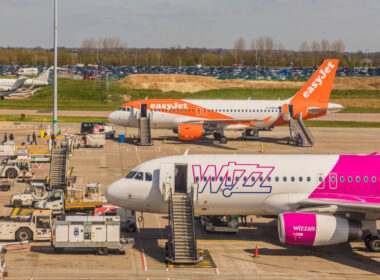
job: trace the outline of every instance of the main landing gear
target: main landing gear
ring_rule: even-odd
[[[227,143],[227,138],[225,136],[218,132],[215,132],[214,135],[214,139],[219,141],[220,143],[225,144]]]
[[[366,248],[371,252],[380,252],[380,238],[377,236],[372,236],[370,235],[366,237],[364,241]]]

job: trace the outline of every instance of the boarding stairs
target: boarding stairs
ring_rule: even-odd
[[[69,154],[68,147],[62,147],[60,148],[53,148],[51,158],[49,178],[49,185],[50,189],[61,189],[65,192],[68,181]]]
[[[305,125],[303,121],[302,113],[299,113],[297,117],[295,119],[291,117],[289,118],[290,140],[296,144],[296,145],[306,147],[310,147],[314,145],[314,140],[312,135],[310,131]]]
[[[139,140],[138,144],[143,146],[147,146],[152,145],[151,130],[151,126],[150,117],[141,117],[141,115],[138,119],[138,128]]]
[[[166,250],[166,260],[172,263],[190,264],[194,264],[200,261],[201,259],[198,255],[197,250],[197,246],[195,234],[194,216],[193,193],[192,187],[189,193],[170,193],[168,204],[169,218],[169,237]]]

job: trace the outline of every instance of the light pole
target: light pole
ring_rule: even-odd
[[[57,0],[54,0],[54,81],[53,100],[53,134],[56,135],[57,133]]]

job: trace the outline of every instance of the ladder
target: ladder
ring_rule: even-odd
[[[139,145],[145,146],[152,145],[151,130],[150,124],[151,125],[149,117],[141,117],[141,115],[138,119],[138,125],[139,141]]]
[[[69,155],[67,147],[62,147],[64,148],[53,148],[51,158],[49,178],[50,178],[49,183],[50,190],[51,189],[61,189],[65,192],[68,180],[67,175],[69,163]]]
[[[290,115],[289,122],[290,136],[290,140],[300,146],[309,147],[313,146],[314,144],[314,140],[312,135],[310,131],[305,125],[303,121],[302,113],[299,113],[296,119],[293,119]]]
[[[197,250],[197,246],[195,234],[194,218],[193,195],[193,191],[192,187],[189,193],[173,193],[171,191],[168,203],[169,221],[169,236],[166,248],[166,260],[172,263],[190,264],[194,264],[200,261],[202,259],[198,255]]]

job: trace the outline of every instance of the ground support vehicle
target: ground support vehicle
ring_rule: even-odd
[[[114,138],[115,132],[114,128],[110,125],[106,123],[102,122],[82,122],[81,125],[81,134],[90,133],[90,134],[94,133],[94,127],[96,131],[97,130],[98,130],[97,133],[99,133],[103,134],[108,138]],[[100,127],[102,128],[100,129],[96,129]]]
[[[235,233],[239,231],[238,222],[238,220],[239,216],[201,216],[201,223],[205,230],[209,232],[230,232]]]
[[[17,156],[11,156],[13,157],[8,157],[0,161],[0,177],[4,178],[13,179],[17,178],[21,173],[16,160]]]
[[[136,211],[116,206],[112,205],[103,205],[95,210],[94,215],[95,216],[119,216],[120,218],[120,222],[121,230],[127,231],[130,232],[135,232],[137,228],[136,227]]]
[[[97,207],[99,207],[106,203],[107,201],[101,191],[102,188],[100,184],[91,184],[84,187],[84,189],[67,188],[66,195],[62,190],[58,189],[53,189],[52,193],[46,199],[38,201],[35,205],[36,208],[43,209],[51,209],[54,215],[58,215],[63,214],[69,212],[83,212],[92,215]]]
[[[59,252],[67,248],[73,248],[92,249],[96,250],[99,255],[107,255],[109,250],[117,250],[117,252],[123,254],[128,249],[134,246],[134,238],[122,238],[120,235],[120,217],[116,216],[111,217],[99,216],[66,216],[61,219],[57,219],[54,224],[51,244],[55,252]]]
[[[19,241],[32,240],[51,240],[52,215],[51,217],[52,211],[50,210],[34,210],[31,216],[22,216],[12,217],[10,216],[0,217],[0,240],[15,240]]]
[[[10,190],[11,187],[15,184],[16,180],[17,179],[0,179],[0,190],[2,191],[6,191]]]
[[[15,207],[20,207],[24,206],[29,207],[33,207],[37,201],[42,200],[47,198],[48,194],[48,193],[45,189],[45,184],[43,183],[27,183],[29,184],[25,184],[23,193],[15,194],[14,193],[11,197],[10,204],[14,206]]]
[[[84,138],[84,141],[85,147],[104,147],[106,143],[105,140],[105,135],[103,134],[88,134],[86,133],[83,138]]]

